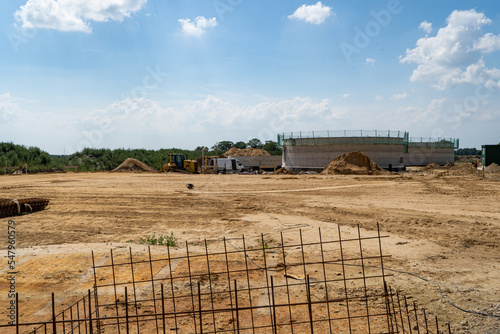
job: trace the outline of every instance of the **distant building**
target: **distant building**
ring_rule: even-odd
[[[436,163],[441,165],[454,162],[454,150],[458,148],[459,139],[445,138],[436,138],[410,137],[408,132],[397,131],[361,130],[349,131],[317,131],[284,133],[278,135],[278,143],[283,148],[282,165],[288,169],[302,169],[319,170],[324,168],[337,156],[354,151],[362,151],[382,168],[393,170],[402,170],[407,166],[424,166],[430,163]]]

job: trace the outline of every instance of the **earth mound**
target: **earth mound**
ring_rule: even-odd
[[[381,168],[363,152],[355,151],[353,152],[347,153],[337,157],[330,162],[329,165],[319,174],[326,175],[332,174],[357,175],[379,175],[387,172]]]
[[[223,155],[228,156],[270,156],[271,154],[263,149],[251,148],[240,149],[235,147],[232,147]]]
[[[496,173],[500,172],[500,165],[496,164],[497,163],[493,163],[491,164],[487,167],[485,169],[486,172],[492,173]]]
[[[145,172],[155,172],[157,171],[150,167],[146,164],[136,159],[130,158],[126,158],[124,162],[114,169],[111,171],[116,172],[128,172],[132,171]]]
[[[281,175],[285,174],[293,175],[297,174],[295,173],[290,170],[287,169],[283,167],[276,170],[276,171],[271,174],[274,175]]]
[[[421,169],[425,171],[426,170],[438,168],[440,167],[440,165],[436,163],[431,163],[426,166]]]

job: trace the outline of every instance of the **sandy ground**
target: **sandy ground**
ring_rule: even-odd
[[[456,333],[500,333],[500,183],[498,179],[482,179],[476,176],[441,176],[432,171],[428,173],[412,173],[382,176],[258,175],[204,175],[133,173],[77,173],[0,176],[0,198],[47,197],[51,202],[46,210],[14,218],[16,225],[17,290],[30,310],[21,308],[21,315],[36,315],[45,321],[50,315],[50,292],[55,291],[60,303],[66,303],[79,296],[91,286],[91,249],[99,259],[111,250],[132,246],[134,252],[144,251],[146,246],[134,244],[142,237],[160,232],[176,235],[181,249],[185,241],[201,243],[206,238],[253,236],[268,232],[271,238],[289,226],[301,224],[303,233],[313,235],[320,228],[327,233],[336,233],[338,223],[345,233],[355,233],[357,224],[367,233],[373,233],[378,222],[384,235],[383,253],[393,255],[386,263],[386,267],[394,270],[390,282],[445,322],[450,322]],[[8,285],[3,278],[7,272],[7,218],[0,220],[4,235],[0,243],[2,280],[0,286],[1,324],[5,323]],[[496,317],[464,312],[451,305],[448,301],[468,311],[497,315]],[[186,183],[194,183],[195,190],[186,189]],[[160,252],[162,247],[154,247],[152,252]]]

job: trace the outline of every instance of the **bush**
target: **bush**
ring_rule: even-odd
[[[151,235],[148,235],[144,238],[140,238],[139,243],[143,244],[154,245],[158,245],[174,247],[177,245],[177,239],[172,233],[169,235],[159,234],[157,237],[155,234]]]

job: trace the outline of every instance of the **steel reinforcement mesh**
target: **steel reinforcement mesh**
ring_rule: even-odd
[[[163,255],[152,255],[151,250],[143,254],[133,254],[131,249],[111,250],[104,265],[94,265],[103,262],[92,254],[94,277],[94,289],[76,303],[58,311],[52,296],[53,318],[41,323],[22,324],[22,319],[17,319],[16,325],[0,326],[2,333],[69,333],[308,333],[451,333],[451,328],[442,328],[436,319],[432,319],[415,303],[409,304],[404,296],[387,285],[384,264],[387,255],[382,254],[380,231],[367,237],[362,237],[358,226],[357,237],[343,238],[339,227],[337,236],[324,236],[320,229],[315,240],[303,240],[302,231],[289,231],[275,239],[266,238],[262,235],[257,238],[222,239],[177,247],[166,247]],[[199,251],[191,251],[195,246]]]
[[[0,199],[0,218],[9,217],[24,214],[31,213],[37,211],[43,210],[49,203],[50,199],[38,198],[28,198],[26,199]]]

